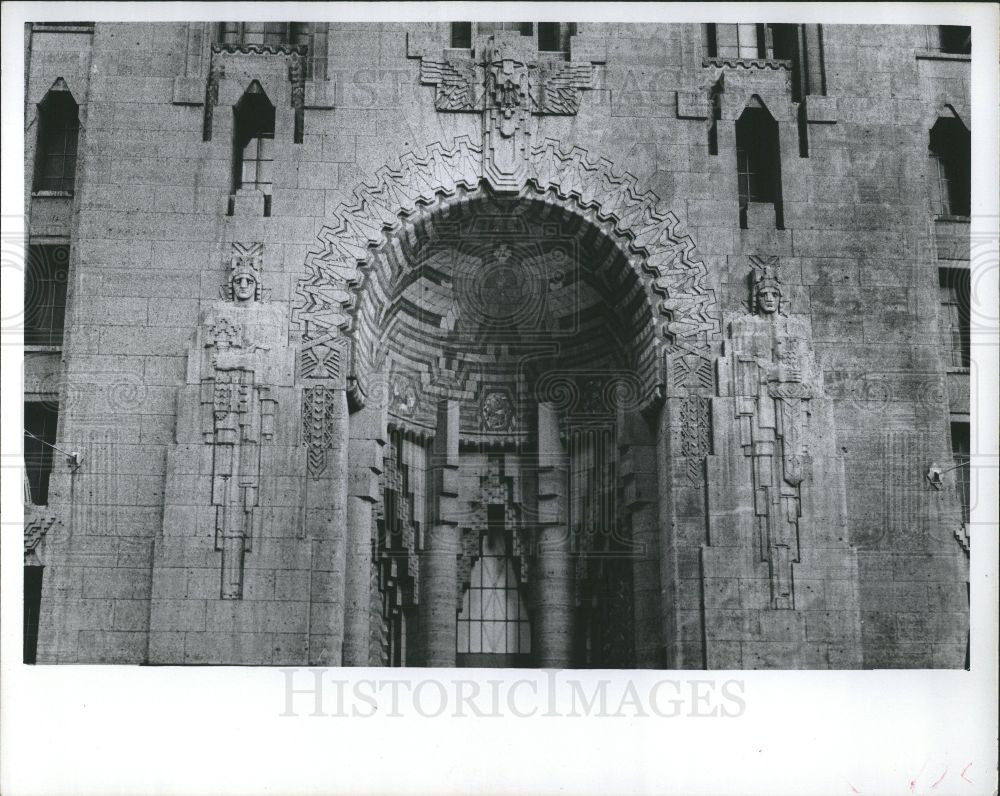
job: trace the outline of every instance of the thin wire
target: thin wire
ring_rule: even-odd
[[[971,458],[970,460],[957,464],[947,469],[939,471],[939,476],[964,466],[971,464]]]
[[[23,429],[25,434],[55,450],[67,456],[71,457],[75,454],[63,450],[41,438],[35,435],[27,429]]]

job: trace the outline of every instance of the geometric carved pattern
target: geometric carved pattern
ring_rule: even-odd
[[[670,360],[672,385],[677,393],[687,393],[680,400],[681,454],[684,458],[688,482],[696,488],[700,488],[704,480],[703,462],[710,452],[710,423],[709,400],[704,396],[714,391],[714,374],[711,360],[699,353],[685,353]]]
[[[37,564],[37,558],[36,551],[43,538],[55,523],[57,519],[55,515],[44,515],[33,517],[27,520],[24,529],[24,560],[25,566]]]
[[[496,75],[487,75],[491,60],[511,62],[515,60],[486,50],[482,63],[467,58],[436,61],[422,57],[420,77],[423,84],[437,86],[435,110],[454,112],[477,112],[485,110],[490,101],[496,101],[498,94],[486,90],[491,78],[496,86]],[[554,115],[575,115],[580,107],[582,89],[590,88],[592,84],[593,64],[589,62],[540,61],[524,64],[527,87],[522,99],[532,113]]]
[[[592,211],[599,221],[609,223],[626,253],[646,286],[654,308],[658,341],[664,341],[675,358],[688,353],[709,360],[709,343],[720,336],[721,326],[714,292],[707,284],[707,268],[698,256],[692,239],[679,231],[679,221],[651,191],[641,191],[634,176],[621,171],[606,159],[592,159],[580,146],[564,152],[558,142],[548,139],[532,147],[521,192],[574,206],[579,211]],[[307,342],[339,330],[350,331],[356,294],[363,280],[361,268],[368,263],[369,249],[383,242],[388,231],[402,228],[405,218],[422,206],[458,193],[461,188],[476,192],[483,176],[482,147],[463,135],[448,150],[439,143],[430,144],[423,155],[408,153],[400,157],[399,168],[383,167],[376,174],[376,181],[356,187],[352,204],[339,206],[333,215],[337,222],[320,230],[318,247],[307,255],[306,273],[297,286],[291,324]],[[372,275],[392,284],[391,273]]]
[[[512,399],[507,391],[493,391],[485,394],[482,401],[481,424],[483,429],[492,432],[509,432],[514,430],[517,425],[516,413]]]
[[[713,376],[711,360],[694,354],[686,354],[673,359],[672,366],[672,376],[674,383],[711,389],[713,385]]]
[[[304,47],[302,48],[292,48],[288,58],[288,73],[291,86],[291,104],[293,109],[294,119],[293,142],[300,145],[303,141],[304,127],[304,110],[306,65]]]
[[[311,387],[303,390],[302,422],[303,442],[308,447],[307,466],[309,475],[317,479],[326,469],[328,451],[333,447],[337,430],[336,415],[333,410],[335,391],[327,387]]]
[[[689,396],[681,399],[680,408],[682,455],[686,460],[686,465],[689,481],[696,486],[700,486],[703,476],[701,469],[703,461],[709,453],[710,423],[709,400],[698,396]]]
[[[421,57],[421,83],[438,86],[434,103],[437,110],[482,113],[483,175],[495,190],[514,193],[523,185],[525,165],[530,149],[533,114],[575,115],[580,107],[581,89],[591,88],[594,68],[591,62],[540,61],[532,42],[513,32],[501,32],[490,36],[476,52],[476,59],[464,58],[437,60]]]
[[[755,69],[778,71],[790,71],[792,67],[792,61],[783,59],[754,58],[716,57],[707,57],[702,59],[702,67],[708,67],[742,69],[750,70]]]
[[[346,378],[346,355],[349,342],[347,338],[334,334],[329,334],[304,343],[300,349],[300,378],[305,379],[328,379],[336,381],[340,387]]]

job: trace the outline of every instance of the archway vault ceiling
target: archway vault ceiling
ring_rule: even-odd
[[[368,378],[387,380],[400,407],[413,406],[413,393],[431,386],[468,404],[469,422],[483,424],[482,402],[500,403],[491,387],[505,384],[511,401],[518,402],[515,373],[528,372],[533,381],[554,369],[630,374],[638,383],[620,393],[651,393],[676,371],[675,389],[702,388],[711,345],[721,326],[706,270],[692,242],[654,193],[639,191],[634,177],[576,147],[566,153],[549,139],[532,148],[527,178],[518,195],[497,197],[481,182],[481,147],[460,137],[449,150],[433,143],[423,156],[404,154],[398,168],[381,168],[374,182],[355,189],[355,203],[338,208],[332,225],[323,229],[298,284],[292,318],[293,331],[306,342],[333,334],[352,337],[351,374],[363,385]],[[665,350],[675,363],[665,370],[660,363]]]

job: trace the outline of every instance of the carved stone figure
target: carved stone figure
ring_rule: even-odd
[[[782,285],[777,257],[767,259],[753,258],[751,309],[753,313],[733,321],[730,335],[720,376],[733,399],[743,452],[752,459],[755,542],[759,545],[761,560],[769,562],[773,608],[793,608],[791,562],[799,558],[800,485],[809,475],[810,454],[805,440],[810,416],[810,399],[822,393],[822,378],[812,355],[808,328],[805,322],[784,314]]]
[[[272,394],[272,386],[282,382],[279,362],[273,361],[283,348],[283,324],[277,310],[263,300],[261,281],[262,246],[233,244],[229,279],[222,291],[224,300],[216,303],[203,319],[200,335],[201,428],[204,442],[213,446],[211,500],[216,509],[216,549],[222,553],[221,595],[225,600],[242,598],[244,555],[251,550],[255,528],[259,528],[262,449],[274,441],[277,400]]]

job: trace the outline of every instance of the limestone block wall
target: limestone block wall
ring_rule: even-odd
[[[268,216],[253,207],[230,215],[233,106],[247,85],[253,62],[220,76],[206,141],[206,94],[211,68],[204,42],[187,23],[96,23],[92,33],[32,32],[28,82],[26,174],[31,172],[31,109],[58,76],[74,85],[83,123],[75,194],[68,212],[26,195],[33,239],[54,224],[71,240],[71,286],[62,367],[58,444],[84,453],[80,468],[56,461],[49,500],[61,519],[47,534],[39,662],[216,662],[193,634],[225,633],[266,614],[267,633],[290,635],[280,654],[270,637],[252,642],[261,662],[289,662],[301,652],[307,606],[325,588],[315,580],[307,597],[295,579],[306,553],[301,542],[266,540],[253,554],[268,562],[255,576],[267,596],[241,620],[207,604],[204,622],[179,627],[165,602],[151,611],[155,572],[154,541],[174,524],[181,496],[168,485],[178,469],[177,403],[193,333],[224,278],[226,253],[233,242],[263,244],[263,280],[272,301],[291,311],[308,252],[357,187],[407,152],[481,135],[479,115],[435,111],[435,86],[423,84],[414,41],[449,43],[446,23],[329,23],[326,79],[305,81],[301,103],[284,75],[267,66],[265,88],[276,109],[273,189]],[[968,61],[931,57],[926,28],[898,26],[823,26],[825,94],[808,97],[803,123],[783,70],[703,65],[701,25],[579,24],[571,58],[593,64],[593,79],[575,115],[538,117],[536,134],[611,160],[665,200],[694,240],[718,302],[721,329],[746,311],[748,257],[778,256],[788,297],[808,325],[832,409],[832,443],[843,467],[847,550],[841,563],[858,569],[861,645],[840,659],[864,666],[961,666],[967,634],[966,559],[953,534],[962,517],[956,490],[932,491],[922,477],[930,461],[950,462],[947,370],[940,356],[938,267],[967,265],[960,221],[934,221],[927,132],[948,104],[968,126]],[[705,649],[703,555],[715,556],[705,493],[678,471],[665,481],[679,522],[662,548],[664,583],[672,601],[664,659],[671,667],[716,665]],[[734,122],[755,94],[775,118],[779,131],[784,228],[758,212],[740,229]],[[800,648],[779,650],[757,626],[727,665],[837,665]],[[179,551],[171,566],[184,571],[184,600],[197,599],[201,562],[188,562]],[[709,87],[723,80],[715,155],[710,148]],[[827,582],[812,604],[817,616],[843,597]],[[757,607],[727,591],[741,626]],[[290,471],[305,447],[284,449]],[[162,583],[167,591],[180,589],[180,573]],[[808,156],[800,155],[800,125],[808,138]],[[294,514],[292,497],[273,510]],[[301,144],[297,139],[296,102],[301,106]]]

